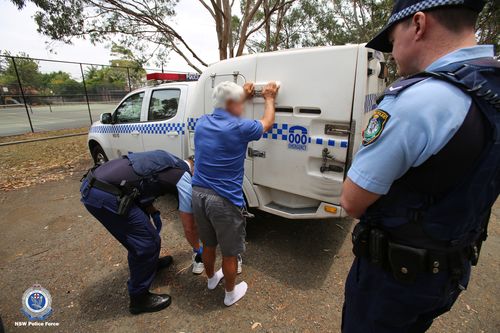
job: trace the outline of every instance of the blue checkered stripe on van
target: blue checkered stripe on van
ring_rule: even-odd
[[[274,123],[272,128],[267,132],[263,133],[263,139],[281,141],[288,141],[289,128],[294,125],[283,123]],[[314,137],[308,136],[308,143],[311,144],[333,147],[348,148],[348,140],[341,140],[331,139],[320,137]]]
[[[348,148],[348,141],[346,140],[324,139],[326,138],[311,137],[309,142],[315,144],[320,145],[333,147]]]
[[[377,95],[375,94],[369,94],[365,96],[364,111],[364,113],[367,113],[375,109],[377,105],[376,100],[377,102]]]
[[[113,125],[94,125],[90,128],[89,132],[92,133],[107,134],[114,133],[114,129]]]
[[[128,124],[106,125],[100,125],[92,126],[89,133],[115,134],[125,134],[130,133],[133,131],[138,131],[143,134],[165,134],[169,132],[176,131],[183,136],[185,133],[185,123],[140,123],[138,124]]]
[[[194,131],[195,127],[196,124],[199,118],[188,118],[187,121],[188,119],[187,125],[187,129],[190,131]]]
[[[166,134],[166,133],[175,131],[182,135],[186,134],[185,133],[184,131],[185,125],[184,123],[152,123],[150,124],[145,124],[141,132],[145,134]]]
[[[274,123],[272,128],[267,132],[264,133],[263,136],[264,139],[281,140],[286,141],[288,140],[288,124],[282,124]]]

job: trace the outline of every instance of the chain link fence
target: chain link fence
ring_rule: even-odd
[[[107,65],[42,59],[4,55],[0,55],[0,137],[39,132],[87,127],[94,121],[98,120],[101,113],[112,112],[120,100],[130,91],[146,85],[146,73],[163,72],[163,70],[119,65]]]

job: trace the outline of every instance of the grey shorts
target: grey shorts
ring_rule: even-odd
[[[223,256],[236,256],[245,252],[246,221],[241,208],[233,204],[227,199],[220,196],[210,189],[194,186],[192,194],[192,205],[195,221],[197,225],[200,238],[204,245],[208,247],[215,247],[219,244]]]

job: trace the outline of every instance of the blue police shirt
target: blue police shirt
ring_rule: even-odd
[[[432,156],[439,152],[449,141],[461,126],[471,106],[471,98],[456,87],[440,80],[429,78],[414,85],[395,96],[386,96],[377,107],[375,120],[370,122],[365,131],[364,138],[365,142],[358,152],[348,173],[348,177],[356,184],[366,190],[381,195],[387,194],[393,182],[405,174],[410,168],[419,166]],[[460,49],[446,55],[432,63],[426,70],[431,71],[451,63],[485,57],[493,57],[494,53],[493,45],[484,45]]]
[[[211,189],[221,196],[228,199],[235,205],[240,207],[244,205],[242,187],[244,171],[244,163],[248,142],[260,139],[263,133],[263,127],[261,121],[241,118],[234,116],[223,109],[215,109],[212,115],[204,115],[197,121],[195,129],[195,171],[192,181],[193,185]]]
[[[179,207],[180,212],[188,213],[192,214],[192,207],[191,203],[192,199],[192,178],[189,172],[185,172],[181,178],[176,185],[178,191]]]

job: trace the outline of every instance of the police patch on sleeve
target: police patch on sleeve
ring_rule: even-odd
[[[388,113],[380,109],[376,109],[373,114],[368,123],[366,128],[363,133],[363,139],[362,143],[364,147],[376,141],[383,131],[386,124],[390,117]]]

